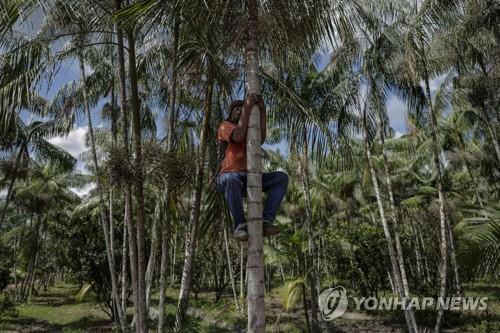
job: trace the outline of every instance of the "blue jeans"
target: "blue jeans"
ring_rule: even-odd
[[[240,224],[245,222],[245,218],[243,206],[243,197],[246,193],[247,172],[239,172],[237,173],[222,173],[217,176],[217,188],[219,192],[223,193],[234,221],[234,229]],[[279,171],[267,173],[262,173],[262,189],[267,195],[263,212],[263,219],[272,223],[275,219],[276,213],[279,208],[288,186],[288,174]]]

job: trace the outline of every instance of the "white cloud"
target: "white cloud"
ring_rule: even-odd
[[[431,96],[433,96],[433,98],[435,94],[439,89],[446,78],[447,74],[443,74],[430,80],[429,83],[429,87],[431,92]],[[420,83],[422,89],[425,89],[425,82],[422,80]]]
[[[79,127],[71,131],[70,131],[68,135],[64,137],[55,137],[49,140],[49,142],[65,150],[77,159],[80,154],[88,149],[85,145],[85,136],[87,132],[87,127]]]
[[[407,107],[401,99],[396,96],[392,96],[387,102],[387,111],[391,127],[397,132],[406,133],[407,113]]]
[[[79,188],[71,187],[70,190],[72,191],[80,197],[83,197],[87,195],[91,190],[95,188],[95,183],[91,183],[84,185],[85,186]]]
[[[395,131],[394,136],[394,138],[398,138],[402,137],[405,133],[399,132],[400,131]]]

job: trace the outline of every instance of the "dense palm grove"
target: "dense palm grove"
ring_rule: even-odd
[[[139,332],[191,329],[186,317],[190,299],[205,291],[215,294],[214,302],[229,297],[238,310],[245,308],[247,246],[232,240],[231,218],[221,195],[215,190],[214,179],[218,165],[217,126],[225,118],[229,102],[245,94],[245,45],[248,39],[247,6],[257,3],[261,87],[268,110],[268,136],[263,155],[263,170],[285,170],[290,176],[289,188],[278,221],[282,234],[264,242],[266,291],[282,288],[283,311],[304,308],[304,331],[325,332],[336,324],[323,322],[318,311],[318,293],[327,286],[342,285],[358,296],[376,296],[387,291],[402,297],[412,295],[462,295],[465,282],[498,283],[500,250],[500,3],[496,0],[442,0],[194,1],[107,1],[6,0],[0,4],[0,118],[1,134],[0,289],[6,288],[3,304],[29,302],[30,297],[63,279],[91,289],[118,330]],[[453,324],[452,315],[444,311],[406,311],[396,318],[408,332],[439,331]],[[49,140],[66,135],[77,126],[85,126],[87,150],[76,159]],[[390,125],[387,102],[395,96],[404,102],[407,133],[396,133]],[[43,97],[64,65],[71,61],[78,65],[80,79],[64,83],[50,99]],[[176,316],[165,316],[166,290],[174,288],[178,294]],[[76,195],[78,188],[92,188],[88,194]]]

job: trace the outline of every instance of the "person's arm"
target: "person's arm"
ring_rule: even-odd
[[[250,113],[253,106],[257,103],[257,98],[253,95],[247,95],[238,123],[232,132],[231,139],[236,142],[243,142],[246,136],[248,127]]]

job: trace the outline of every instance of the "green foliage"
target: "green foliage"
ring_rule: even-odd
[[[85,296],[92,286],[91,284],[86,284],[82,286],[82,287],[79,291],[74,297],[76,302],[81,302],[84,300]]]
[[[18,312],[15,307],[15,303],[12,300],[9,294],[9,293],[4,292],[2,297],[0,297],[0,318],[3,316],[17,317],[18,316]]]
[[[305,289],[305,280],[302,276],[287,282],[280,293],[281,295],[281,300],[284,310],[288,312],[294,309],[299,303],[303,301]]]

